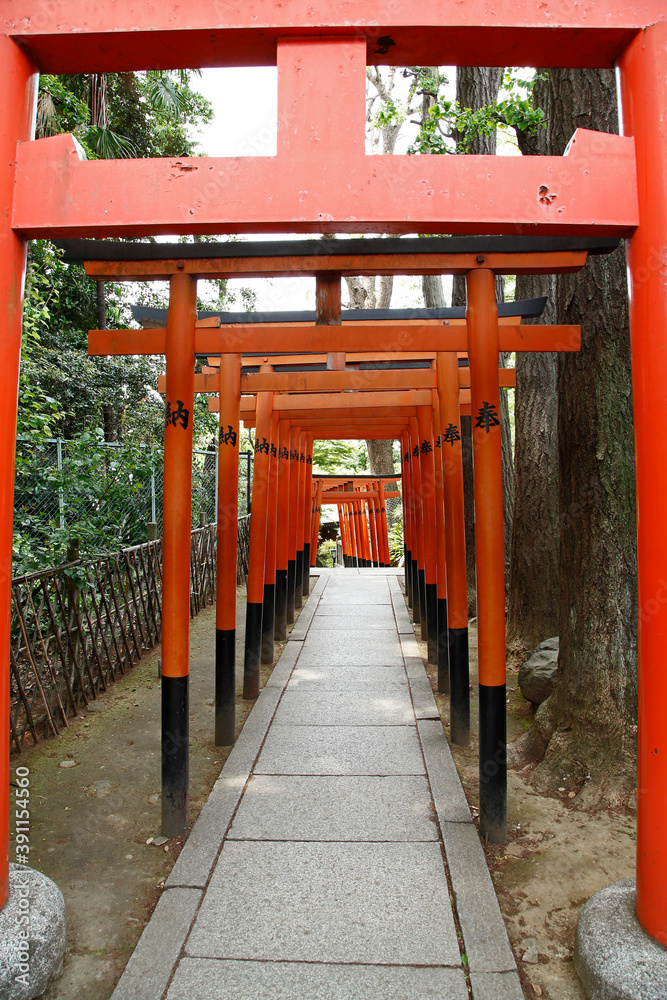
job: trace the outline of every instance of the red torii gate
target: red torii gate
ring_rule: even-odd
[[[628,236],[636,446],[640,610],[640,676],[637,913],[645,930],[664,941],[667,934],[667,865],[661,839],[667,817],[667,710],[663,666],[667,605],[660,600],[667,557],[667,531],[660,505],[667,465],[667,297],[664,290],[667,253],[667,141],[660,125],[667,106],[667,11],[662,0],[593,0],[585,6],[530,0],[498,0],[490,12],[484,0],[431,0],[420,10],[406,0],[345,2],[333,0],[322,13],[305,0],[256,0],[251,9],[205,0],[187,6],[168,0],[157,7],[151,0],[72,0],[35,9],[27,0],[4,0],[0,44],[3,105],[0,115],[0,256],[0,292],[6,311],[0,347],[0,471],[0,557],[2,561],[0,651],[9,649],[13,461],[25,239],[61,235],[133,235],[259,231],[342,232],[516,232],[600,234]],[[620,73],[624,137],[578,131],[566,158],[365,157],[363,147],[365,63],[618,67]],[[37,71],[70,72],[276,63],[279,71],[279,152],[275,159],[82,162],[71,136],[32,142]],[[8,828],[8,753],[2,749],[0,828]],[[7,859],[4,839],[0,875],[0,899],[7,897]],[[7,718],[7,655],[4,651],[1,717]],[[35,184],[50,197],[35,198]],[[308,120],[309,131],[293,128]],[[270,202],[257,196],[270,190]]]

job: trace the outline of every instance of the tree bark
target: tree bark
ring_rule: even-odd
[[[545,757],[532,776],[537,786],[547,789],[563,786],[582,789],[577,801],[590,806],[624,801],[636,784],[637,647],[636,548],[632,408],[629,335],[624,249],[620,248],[608,257],[591,257],[580,274],[557,278],[557,316],[560,323],[582,323],[582,351],[558,355],[558,436],[560,547],[559,667],[552,696],[540,707],[538,724],[546,744]],[[577,125],[615,133],[618,129],[615,83],[613,71],[550,70],[545,95],[549,152],[561,156]]]
[[[544,639],[558,634],[558,550],[559,542],[558,493],[556,355],[552,353],[520,352],[516,354],[515,431],[515,493],[511,544],[509,606],[507,626],[507,647],[520,661]],[[549,295],[549,300],[540,322],[555,323],[555,280],[548,276],[517,276],[516,299]]]
[[[515,429],[515,498],[512,527],[507,645],[518,663],[543,640],[558,634],[559,583],[558,574],[559,523],[558,514],[557,395],[556,387],[557,356],[552,353],[519,352],[516,356]],[[516,300],[546,295],[549,300],[540,320],[524,322],[556,323],[556,281],[553,275],[519,275],[516,280]],[[548,148],[547,129],[539,128],[534,135],[516,130],[522,155],[546,155]],[[533,93],[534,107],[544,107],[547,82],[537,79]]]
[[[371,476],[390,476],[394,474],[393,448],[393,440],[366,440],[368,450]]]

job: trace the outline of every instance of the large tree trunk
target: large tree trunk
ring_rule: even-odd
[[[390,476],[394,474],[393,448],[393,440],[367,440],[366,442],[369,456],[370,470],[371,475],[376,476]]]
[[[635,787],[637,664],[636,536],[635,531],[634,469],[629,333],[624,251],[621,247],[611,256],[590,258],[580,275],[557,278],[557,312],[560,323],[582,323],[582,352],[558,355],[558,428],[560,544],[559,668],[553,693],[538,713],[538,731],[547,744],[544,759],[533,775],[538,787],[582,787],[580,801],[589,805],[622,801]],[[550,70],[546,94],[549,152],[561,156],[576,126],[614,132],[618,129],[614,76],[611,71]]]
[[[515,429],[515,487],[510,569],[509,608],[507,627],[507,647],[521,660],[542,641],[558,633],[558,548],[559,544],[557,430],[556,355],[552,353],[520,352],[516,356]],[[555,281],[552,276],[517,276],[516,299],[549,295],[549,301],[540,322],[555,323]]]
[[[519,661],[543,640],[558,634],[558,558],[559,536],[558,510],[557,403],[556,379],[557,357],[554,353],[520,352],[516,355],[515,429],[515,492],[511,547],[507,646]],[[537,322],[556,324],[556,281],[553,275],[519,275],[516,280],[516,296],[518,300],[546,295],[548,300],[544,313]],[[545,129],[539,128],[534,135],[516,130],[520,148],[523,155],[545,155],[548,151],[548,137]],[[535,107],[543,107],[547,83],[539,78],[532,93]]]

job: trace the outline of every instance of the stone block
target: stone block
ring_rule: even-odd
[[[268,734],[255,769],[255,773],[282,774],[314,774],[368,775],[425,774],[424,764],[415,728],[406,726],[374,727],[340,727],[282,726],[274,724]]]
[[[505,925],[475,826],[470,823],[443,823],[441,829],[447,862],[449,869],[470,972],[507,972],[516,970],[516,965],[509,942]]]
[[[140,939],[110,1000],[160,1000],[165,990],[182,950],[202,895],[200,890],[185,888],[173,888],[164,891],[151,918]]]
[[[235,840],[352,841],[432,841],[438,839],[438,831],[431,814],[431,799],[427,781],[423,776],[352,777],[332,776],[300,776],[254,775],[248,784],[228,836]]]
[[[186,947],[187,956],[250,960],[459,966],[461,962],[440,846],[435,843],[291,843],[227,841],[224,846]]]
[[[192,1000],[198,998],[209,1000],[259,1000],[264,997],[275,1000],[403,1000],[469,1000],[463,973],[461,969],[345,965],[302,963],[220,961],[186,958],[180,963],[165,1000]]]

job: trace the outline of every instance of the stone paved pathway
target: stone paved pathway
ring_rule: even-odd
[[[520,1000],[523,994],[481,847],[450,755],[395,572],[380,570],[322,572],[275,671],[256,705],[168,881],[164,894],[113,996],[113,1000],[315,1000],[469,1000],[468,983],[476,1000]]]

